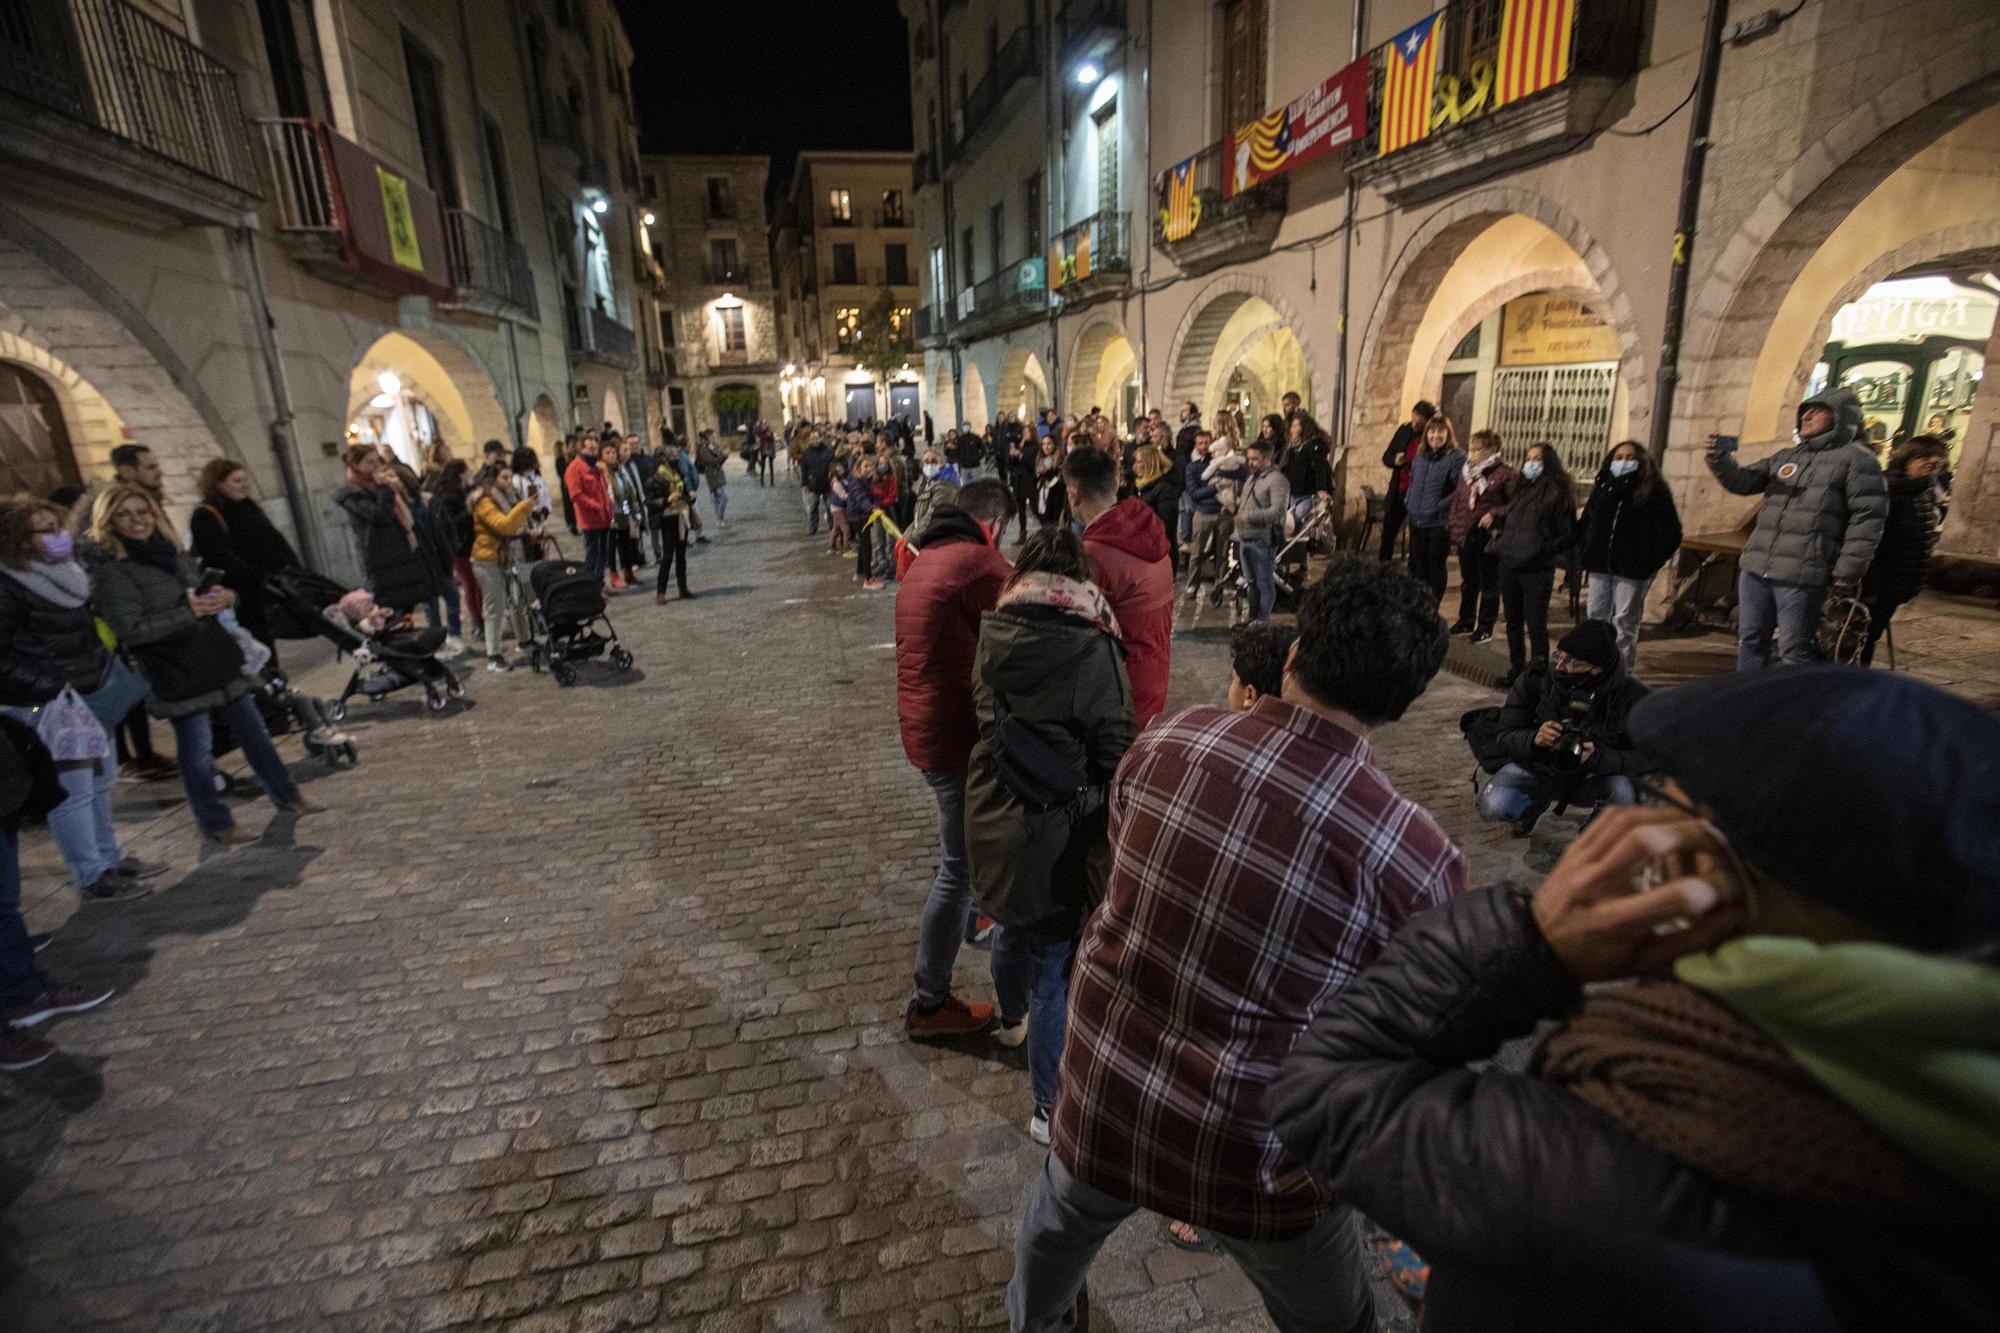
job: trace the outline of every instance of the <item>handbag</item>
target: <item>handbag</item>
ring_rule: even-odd
[[[1089,790],[1088,775],[1032,729],[1011,714],[1003,700],[996,699],[996,741],[989,760],[993,773],[1004,788],[1031,813],[1045,813],[1071,805]]]
[[[180,702],[222,690],[242,674],[243,657],[240,649],[225,627],[212,617],[199,617],[196,622],[151,643],[131,647],[154,695],[165,702]]]
[[[145,678],[128,663],[122,653],[113,650],[108,656],[107,668],[97,688],[81,697],[106,731],[112,731],[146,696],[150,688]]]

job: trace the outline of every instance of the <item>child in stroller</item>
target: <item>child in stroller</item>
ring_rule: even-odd
[[[355,669],[338,699],[328,708],[335,722],[344,718],[347,700],[357,694],[375,700],[412,684],[424,687],[428,710],[438,712],[466,693],[459,678],[434,656],[445,638],[440,628],[413,629],[401,622],[408,620],[376,606],[367,592],[347,590],[338,583],[307,570],[294,568],[267,578],[273,620],[324,638],[355,658]],[[303,637],[280,630],[284,637]]]
[[[546,667],[561,687],[574,684],[578,674],[572,663],[604,654],[615,671],[624,672],[633,666],[633,656],[621,645],[607,615],[602,587],[580,562],[548,559],[532,566],[527,577],[533,594],[530,610],[531,641],[526,646],[532,668],[538,673]],[[602,634],[593,627],[602,625]]]

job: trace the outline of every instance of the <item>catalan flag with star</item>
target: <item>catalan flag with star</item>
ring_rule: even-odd
[[[1391,153],[1427,138],[1431,128],[1432,93],[1443,34],[1444,12],[1439,10],[1402,31],[1383,48],[1383,71],[1379,131],[1379,154]]]
[[[1194,178],[1195,158],[1191,157],[1171,168],[1168,178],[1166,204],[1162,211],[1162,230],[1164,239],[1170,242],[1178,241],[1193,233],[1199,224],[1201,207],[1196,191]]]
[[[1502,106],[1565,81],[1569,72],[1576,0],[1505,0],[1494,84],[1494,107]]]

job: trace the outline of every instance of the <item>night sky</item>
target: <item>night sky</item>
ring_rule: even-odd
[[[907,31],[894,0],[843,0],[833,5],[794,0],[616,0],[634,48],[633,84],[641,125],[642,149],[649,152],[748,152],[772,154],[774,182],[788,181],[794,153],[805,148],[906,149],[911,147]]]

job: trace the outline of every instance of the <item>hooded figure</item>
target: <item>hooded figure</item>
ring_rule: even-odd
[[[1134,496],[1123,501],[1088,525],[1081,538],[1092,563],[1094,583],[1103,591],[1121,627],[1132,688],[1136,724],[1141,730],[1164,709],[1171,664],[1171,634],[1175,585],[1166,530],[1160,518],[1145,501]]]
[[[1867,570],[1883,533],[1889,506],[1882,470],[1873,452],[1863,443],[1865,419],[1857,396],[1842,388],[1804,399],[1798,413],[1802,424],[1810,408],[1822,408],[1834,415],[1833,425],[1753,463],[1741,464],[1730,454],[1713,455],[1709,465],[1724,488],[1739,495],[1762,495],[1762,502],[1740,562],[1741,570],[1773,583],[1820,589],[1835,583],[1857,585]]]

